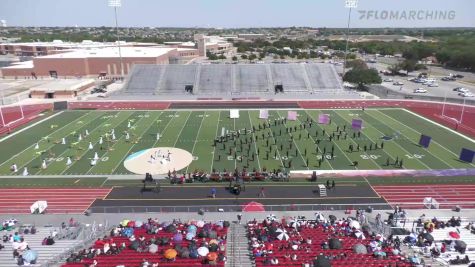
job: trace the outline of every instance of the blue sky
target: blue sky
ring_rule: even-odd
[[[119,25],[124,26],[175,27],[264,27],[297,26],[326,27],[346,27],[348,10],[344,8],[344,0],[180,0],[122,0],[123,7],[119,9]],[[475,27],[475,1],[470,0],[359,0],[357,9],[353,13],[351,27]],[[9,26],[112,26],[114,22],[113,11],[107,7],[107,0],[0,0],[0,19],[6,19]],[[363,12],[395,12],[395,11],[408,13],[412,10],[420,12],[422,19],[409,20],[405,19],[376,19],[374,14],[369,18],[361,18]],[[450,12],[454,15],[452,19],[426,19],[427,11]]]

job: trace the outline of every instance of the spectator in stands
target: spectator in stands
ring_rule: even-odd
[[[15,232],[13,236],[13,241],[11,242],[19,242],[21,237],[18,232]]]
[[[55,228],[51,233],[51,237],[53,238],[57,238],[56,237],[58,234],[57,230]]]
[[[279,265],[279,262],[277,258],[273,257],[271,260],[271,265]]]
[[[295,254],[292,254],[291,259],[293,261],[297,261],[298,259],[297,254],[293,253]]]

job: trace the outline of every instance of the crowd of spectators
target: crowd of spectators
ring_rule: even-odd
[[[368,226],[353,219],[347,218],[338,219],[331,215],[327,218],[320,214],[316,214],[316,220],[306,220],[302,218],[285,218],[279,222],[275,216],[269,215],[262,223],[255,220],[248,223],[248,230],[252,254],[258,266],[289,264],[294,265],[300,264],[304,266],[323,266],[317,262],[327,261],[333,266],[344,266],[353,261],[357,262],[359,258],[358,254],[364,254],[364,261],[372,260],[376,263],[382,261],[404,267],[410,259],[401,253],[399,248],[401,243],[398,239],[386,239],[381,235],[370,231]]]
[[[96,240],[92,247],[73,254],[66,261],[66,266],[76,266],[72,263],[81,263],[90,266],[102,266],[113,261],[118,264],[112,266],[138,264],[142,267],[152,267],[167,263],[180,262],[185,259],[205,264],[223,266],[226,261],[225,250],[228,222],[222,221],[215,223],[206,223],[202,221],[190,221],[185,223],[178,220],[170,222],[161,222],[150,218],[146,222],[125,220],[111,230],[110,235]],[[124,253],[128,256],[121,256]]]

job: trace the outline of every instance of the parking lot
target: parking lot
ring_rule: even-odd
[[[410,79],[418,78],[419,72],[412,72],[406,77],[381,75],[383,80],[382,85],[390,90],[412,95],[422,95],[443,97],[463,99],[464,97],[457,95],[460,93],[452,90],[459,86],[468,89],[470,92],[475,93],[475,84],[469,83],[475,79],[469,80],[473,77],[473,73],[457,72],[441,68],[442,67],[433,67],[430,69],[423,72],[434,74],[429,77],[435,79],[434,83],[438,85],[437,87],[430,87],[421,83],[417,83],[413,81],[408,81]],[[450,73],[456,74],[461,74],[465,77],[462,79],[456,79],[456,81],[443,81],[442,78],[448,76]],[[376,68],[378,71],[387,69],[387,65],[380,63],[368,63],[369,67]],[[413,93],[419,87],[428,91],[425,93]],[[399,82],[403,85],[394,85],[395,82]],[[474,97],[467,97],[467,99],[474,99]]]

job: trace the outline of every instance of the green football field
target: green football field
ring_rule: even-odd
[[[26,166],[29,175],[91,175],[130,174],[122,163],[129,155],[147,149],[157,147],[177,147],[188,151],[194,156],[191,165],[181,171],[187,172],[200,171],[247,169],[329,170],[428,169],[443,169],[474,168],[475,164],[459,161],[458,156],[462,148],[475,149],[475,141],[460,135],[403,109],[368,109],[364,110],[297,110],[297,120],[275,123],[276,119],[287,117],[287,110],[269,110],[269,121],[259,119],[259,110],[240,110],[240,118],[229,119],[229,110],[161,111],[65,111],[29,127],[0,141],[0,175],[21,175]],[[428,150],[417,145],[421,134],[432,136],[432,141]],[[362,119],[363,128],[359,136],[351,127],[351,119]],[[316,123],[319,114],[330,114],[331,125],[324,125]],[[224,133],[230,135],[239,132],[239,137],[225,139],[214,146],[215,140]],[[89,164],[95,153],[100,157],[95,166]],[[13,164],[17,164],[18,172],[14,173],[10,169]],[[401,167],[394,164],[396,159],[403,162]],[[115,133],[115,141],[110,135],[113,128]],[[267,121],[271,127],[262,127]],[[41,167],[44,160],[47,168]],[[68,157],[73,161],[67,165]],[[104,143],[98,144],[101,137]],[[61,144],[64,137],[66,144]],[[354,151],[349,151],[350,144]],[[94,148],[89,149],[90,142]],[[156,138],[158,132],[161,138]]]

